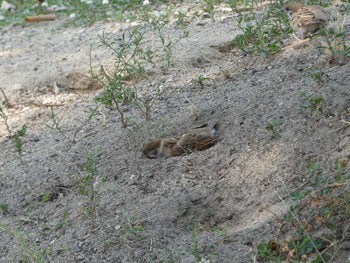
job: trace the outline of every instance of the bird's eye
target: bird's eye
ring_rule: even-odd
[[[152,159],[157,158],[157,156],[158,150],[156,149],[154,149],[150,151],[147,156]]]

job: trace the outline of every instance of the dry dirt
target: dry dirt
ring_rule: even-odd
[[[7,110],[10,128],[13,132],[26,123],[29,129],[23,139],[24,154],[21,161],[2,123],[0,127],[0,188],[0,203],[9,205],[9,213],[0,213],[2,231],[6,225],[15,236],[0,231],[0,262],[20,262],[27,249],[35,253],[45,250],[48,262],[194,262],[252,262],[256,243],[276,238],[278,230],[274,222],[275,216],[281,216],[290,205],[284,197],[304,185],[308,178],[307,168],[314,161],[330,172],[337,157],[350,157],[349,128],[343,128],[342,119],[350,109],[350,65],[328,64],[327,57],[317,51],[318,39],[313,39],[297,49],[287,46],[283,52],[271,58],[258,58],[247,55],[233,48],[231,42],[239,32],[234,16],[221,11],[214,22],[209,18],[199,18],[188,26],[189,38],[181,41],[175,48],[174,59],[176,66],[166,73],[154,68],[139,84],[140,93],[146,95],[161,87],[167,90],[155,103],[152,109],[152,121],[148,125],[134,108],[124,109],[139,125],[122,128],[117,111],[101,107],[101,115],[94,118],[76,134],[75,143],[69,141],[87,117],[86,110],[94,105],[93,98],[101,92],[98,86],[84,78],[89,69],[89,50],[92,45],[92,61],[95,69],[102,65],[109,69],[114,61],[109,51],[100,46],[98,35],[105,31],[117,38],[134,24],[98,23],[86,28],[62,28],[63,21],[7,27],[1,30],[0,46],[0,85],[7,96],[12,107]],[[145,140],[164,134],[174,134],[202,124],[211,119],[218,120],[220,140],[210,149],[184,156],[159,160],[146,159],[141,156],[140,149]],[[94,167],[98,175],[94,186],[98,196],[95,210],[91,216],[83,209],[91,200],[79,194],[74,186],[77,179],[84,176],[83,164],[89,156],[94,156],[97,162]],[[302,108],[301,92],[325,98],[323,112],[311,120],[309,111]],[[60,125],[64,136],[57,131],[48,128],[50,110],[46,105],[60,105],[52,107],[61,119]],[[308,74],[310,68],[322,68],[326,74],[322,85],[316,84]],[[276,138],[265,127],[267,120],[283,120]],[[211,77],[202,87],[190,81],[200,74]],[[152,31],[146,34],[148,45],[156,45]],[[168,35],[177,36],[181,30],[169,26]],[[67,223],[57,228],[66,210],[68,213]],[[350,253],[345,251],[337,262],[344,262]],[[52,195],[43,203],[43,198],[49,191]],[[193,115],[193,108],[198,115],[196,120]]]

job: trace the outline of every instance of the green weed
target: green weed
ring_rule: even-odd
[[[122,109],[124,105],[136,108],[141,114],[147,122],[151,120],[151,110],[154,103],[163,93],[165,89],[161,90],[159,89],[152,95],[145,97],[140,96],[137,88],[137,84],[145,75],[147,67],[158,67],[160,63],[154,59],[161,57],[161,62],[165,62],[166,69],[174,65],[173,60],[173,48],[184,38],[189,35],[185,31],[174,40],[165,34],[165,27],[170,21],[171,12],[170,8],[164,12],[160,12],[158,16],[153,14],[147,9],[143,9],[139,15],[143,20],[148,21],[160,41],[161,49],[152,49],[146,46],[144,39],[145,29],[135,28],[131,30],[123,33],[121,38],[117,40],[112,40],[109,34],[104,33],[100,36],[101,44],[110,51],[115,59],[114,65],[112,71],[108,73],[103,67],[100,74],[94,72],[92,68],[91,51],[90,52],[90,73],[93,79],[97,80],[105,89],[95,99],[96,102],[110,108],[114,108],[118,111],[123,127],[128,127],[128,118]]]
[[[279,129],[283,124],[284,122],[281,120],[267,120],[265,124],[265,126],[266,130],[271,131],[273,135],[273,137],[280,137],[280,134]]]
[[[91,154],[87,156],[86,161],[83,162],[81,166],[81,172],[75,175],[74,182],[74,187],[77,193],[80,195],[87,197],[88,201],[86,206],[82,207],[84,212],[88,215],[92,215],[95,213],[97,205],[98,205],[99,197],[100,196],[98,192],[99,188],[98,188],[101,180],[101,176],[98,173],[95,167],[98,163],[96,157]]]
[[[9,236],[15,240],[20,244],[21,254],[21,262],[28,262],[45,263],[47,262],[46,257],[47,259],[47,249],[41,249],[37,247],[34,245],[35,243],[27,232],[25,231],[24,226],[19,223],[18,224],[18,229],[11,229],[7,225],[0,221],[0,231]]]
[[[23,149],[23,143],[22,139],[25,135],[27,130],[27,126],[25,124],[18,130],[13,134],[12,134],[8,121],[8,117],[7,113],[5,109],[5,106],[9,106],[9,103],[2,89],[1,90],[5,98],[5,100],[4,101],[0,100],[0,118],[1,118],[12,141],[16,151],[18,154],[20,158],[20,159],[22,163]]]
[[[0,203],[0,209],[3,213],[4,214],[8,214],[9,212],[9,204],[4,203]]]
[[[325,72],[321,69],[311,69],[308,73],[309,76],[313,79],[316,84],[320,86],[323,85],[323,77],[325,76]]]
[[[193,79],[192,80],[191,82],[194,84],[198,84],[199,86],[203,88],[204,86],[204,82],[208,80],[210,80],[210,78],[202,74],[199,75]]]
[[[0,117],[2,120],[5,126],[9,136],[12,137],[12,135],[8,122],[8,117],[7,113],[5,109],[6,104],[7,106],[6,102],[0,101]]]
[[[141,240],[145,237],[144,231],[140,222],[137,218],[132,215],[128,213],[121,213],[119,217],[121,220],[122,224],[120,232],[122,237],[123,237],[128,240]]]
[[[129,10],[133,10],[141,7],[142,1],[134,0],[127,1],[119,0],[110,0],[108,4],[102,4],[102,1],[98,1],[94,0],[89,3],[78,0],[65,1],[59,0],[47,1],[49,5],[65,6],[68,9],[56,13],[58,16],[62,16],[66,18],[65,25],[82,26],[91,24],[98,21],[115,20],[120,20],[126,18]],[[10,24],[20,24],[24,22],[24,17],[29,16],[33,16],[47,14],[46,7],[41,6],[34,0],[30,0],[26,1],[15,1],[16,10],[8,11],[3,11],[4,20],[0,22],[0,27]],[[69,16],[75,13],[75,18],[70,20]]]
[[[281,262],[287,260],[291,262],[333,262],[335,259],[342,245],[346,240],[344,235],[349,230],[350,224],[350,197],[348,193],[348,189],[350,185],[350,173],[346,172],[347,158],[337,158],[332,174],[328,174],[314,164],[310,166],[308,183],[304,190],[300,190],[291,194],[290,197],[294,203],[282,218],[277,218],[280,227],[280,233],[285,237],[280,240],[274,240],[259,243],[257,247],[257,257],[263,259],[275,262]]]
[[[347,45],[345,40],[344,39],[344,32],[334,29],[322,29],[320,33],[321,35],[321,40],[322,44],[321,45],[317,47],[320,51],[321,50],[329,56],[329,63],[332,64],[336,63],[339,64],[345,64],[346,62],[350,57],[350,46]]]
[[[96,105],[96,106],[92,108],[88,108],[88,109],[84,111],[88,114],[87,115],[86,119],[82,121],[73,134],[72,138],[68,137],[62,128],[61,124],[60,124],[63,118],[58,116],[58,115],[54,110],[52,106],[48,107],[50,108],[50,112],[49,117],[51,120],[51,124],[45,124],[48,128],[56,131],[63,136],[63,138],[67,140],[72,143],[75,143],[77,134],[87,125],[89,124],[94,117],[101,114],[99,110],[100,105]]]
[[[283,41],[292,30],[290,26],[288,17],[285,13],[281,11],[284,5],[283,1],[277,1],[270,4],[268,8],[262,13],[256,13],[246,14],[238,18],[238,27],[244,32],[237,36],[234,41],[235,46],[240,49],[249,54],[255,54],[265,56],[270,56],[280,52],[283,46]]]
[[[247,12],[251,15],[254,9],[254,4],[256,4],[256,1],[252,0],[225,0],[225,3],[229,5],[233,12],[241,15],[243,12]]]
[[[48,108],[50,108],[50,113],[49,118],[50,118],[52,123],[51,125],[47,124],[44,124],[50,129],[55,130],[59,132],[64,138],[72,142],[66,135],[63,131],[61,127],[60,123],[62,120],[62,118],[59,118],[55,111],[54,110],[52,106]]]
[[[176,45],[183,39],[187,38],[189,35],[188,31],[184,30],[174,40],[168,35],[166,35],[166,27],[169,23],[172,16],[172,11],[169,7],[168,9],[164,11],[159,13],[158,15],[154,15],[154,14],[149,12],[144,14],[144,19],[146,18],[149,22],[156,34],[161,44],[161,50],[154,51],[161,57],[161,60],[166,62],[165,72],[171,67],[173,67],[176,65],[173,61],[173,50]]]
[[[21,158],[23,155],[23,145],[22,136],[23,138],[26,133],[27,129],[27,126],[25,125],[23,125],[22,128],[16,131],[12,138],[16,151],[19,155]]]
[[[53,228],[54,231],[57,231],[61,229],[67,224],[68,220],[69,213],[69,209],[66,209],[63,214],[62,218],[59,223],[56,224]]]
[[[316,96],[314,97],[305,93],[306,92],[301,92],[300,96],[304,101],[304,105],[302,105],[303,110],[304,109],[307,109],[309,112],[311,119],[314,119],[317,113],[322,113],[322,108],[324,103],[324,99],[323,96]]]
[[[174,23],[175,26],[180,27],[187,27],[193,20],[199,16],[199,15],[198,11],[193,13],[194,14],[190,15],[185,12],[181,10],[179,10],[174,14],[174,18],[177,20]]]
[[[215,3],[220,3],[220,1],[216,0],[202,0],[202,3],[203,11],[209,14],[212,20],[215,21],[214,15],[215,13]]]
[[[197,225],[193,224],[191,233],[192,249],[192,253],[199,262],[201,259],[200,250],[199,252],[198,243],[198,238],[196,226]]]

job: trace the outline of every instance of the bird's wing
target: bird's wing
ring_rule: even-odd
[[[316,6],[307,6],[309,7],[304,7],[297,12],[297,13],[293,15],[292,20],[297,23],[299,27],[305,27],[310,25],[317,24],[327,21],[329,18],[328,14],[323,10],[320,8]]]
[[[210,132],[208,128],[200,128],[202,129],[206,129],[206,131],[203,130],[203,131],[199,133],[197,132],[187,133],[183,134],[171,151],[172,155],[180,155],[184,153],[188,153],[192,152],[196,150],[202,150],[207,148],[211,145],[213,141],[213,137]]]

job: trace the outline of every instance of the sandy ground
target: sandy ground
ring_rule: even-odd
[[[282,53],[268,59],[252,57],[232,47],[232,41],[239,33],[234,16],[222,11],[215,21],[201,17],[188,25],[189,37],[180,41],[174,50],[175,67],[166,72],[154,68],[138,83],[141,95],[146,96],[161,87],[167,91],[156,99],[151,111],[152,121],[148,124],[134,107],[124,109],[137,125],[122,128],[117,111],[101,107],[101,114],[79,130],[87,115],[86,110],[94,105],[93,98],[101,92],[99,85],[86,79],[89,68],[89,51],[91,46],[93,68],[97,70],[100,65],[110,69],[114,60],[109,51],[100,46],[98,35],[105,31],[117,38],[135,25],[128,23],[97,23],[87,28],[63,28],[61,21],[2,28],[0,42],[0,86],[7,96],[12,107],[7,109],[9,127],[13,132],[25,124],[29,127],[24,138],[24,154],[21,161],[2,123],[0,127],[0,173],[0,203],[9,205],[9,212],[0,214],[2,231],[6,225],[13,236],[0,231],[0,262],[24,262],[26,248],[36,255],[45,250],[45,259],[49,262],[252,262],[256,243],[276,238],[278,231],[274,222],[275,216],[281,216],[290,204],[286,196],[304,185],[308,178],[307,170],[310,164],[318,163],[328,172],[338,157],[350,158],[349,129],[342,126],[341,117],[347,118],[350,107],[350,64],[328,64],[327,57],[317,51],[318,40],[314,39],[296,49],[288,46]],[[143,143],[162,134],[174,134],[202,124],[213,119],[218,120],[220,140],[210,149],[184,156],[158,160],[144,159],[139,151]],[[91,216],[83,209],[92,201],[77,191],[76,182],[85,175],[84,165],[90,155],[97,161],[94,165],[96,208]],[[310,111],[301,107],[303,103],[300,92],[324,97],[323,113],[310,120]],[[53,107],[59,118],[62,133],[48,128],[50,110],[46,105],[59,105]],[[310,67],[324,69],[323,85],[316,84],[308,74]],[[267,120],[281,120],[284,124],[278,129],[279,136],[274,136],[265,127]],[[147,46],[156,46],[155,34],[151,30],[145,34]],[[201,74],[210,78],[201,86],[190,81]],[[176,37],[182,29],[169,26],[167,33]],[[350,253],[345,251],[337,262],[344,262]],[[43,202],[44,195],[50,192],[50,197]],[[76,132],[75,143],[71,141]]]

